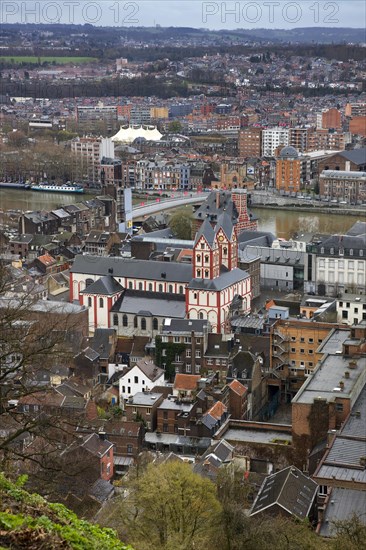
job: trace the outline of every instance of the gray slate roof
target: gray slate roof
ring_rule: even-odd
[[[305,519],[308,515],[317,493],[318,487],[317,483],[306,476],[297,468],[290,466],[266,478],[263,483],[250,512],[250,516],[266,511],[271,512],[271,508],[275,507],[279,507],[300,519]]]
[[[69,272],[76,273],[104,276],[109,274],[115,277],[122,277],[162,281],[177,282],[187,283],[191,280],[192,270],[192,266],[189,264],[170,262],[142,260],[137,260],[114,257],[105,257],[86,255],[77,255]]]
[[[111,275],[107,275],[100,278],[93,283],[87,286],[84,290],[79,293],[83,294],[87,294],[106,295],[111,296],[123,290],[123,288]]]
[[[344,157],[346,159],[359,165],[366,164],[366,148],[359,148],[361,149],[356,149],[348,151],[344,151],[340,153],[340,156]]]
[[[185,299],[184,295],[170,294],[166,294],[129,290],[128,288],[112,306],[111,313],[130,313],[147,317],[152,316],[177,318],[184,319],[185,315]]]
[[[209,244],[211,248],[213,244],[215,239],[215,232],[211,224],[207,218],[206,218],[203,223],[200,227],[196,235],[195,244],[198,242],[202,235],[204,237],[208,244]]]
[[[223,273],[218,277],[214,279],[192,279],[188,286],[189,289],[206,290],[221,290],[226,288],[249,277],[249,274],[245,271],[238,268],[235,268],[230,271]]]

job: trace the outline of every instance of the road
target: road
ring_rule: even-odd
[[[153,214],[160,211],[190,204],[194,204],[201,203],[207,198],[208,194],[204,193],[199,194],[197,193],[192,193],[187,196],[183,197],[174,198],[166,199],[162,200],[158,198],[157,199],[151,196],[148,200],[153,202],[149,204],[145,204],[142,206],[133,206],[133,217],[134,219],[142,217]]]

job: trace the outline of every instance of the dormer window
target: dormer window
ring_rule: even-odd
[[[202,241],[201,245],[201,249],[204,249],[205,247],[205,245]]]
[[[350,249],[350,255],[353,256],[353,249]]]
[[[321,254],[324,254],[324,247],[322,247],[320,251]]]
[[[334,254],[334,248],[332,248],[334,247],[330,248],[330,254]]]

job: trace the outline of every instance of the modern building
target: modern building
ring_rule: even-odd
[[[281,127],[275,127],[271,128],[263,129],[262,134],[262,156],[268,156],[272,157],[275,155],[276,149],[280,146],[284,147],[289,145],[289,129]]]
[[[262,156],[262,128],[253,126],[247,128],[240,131],[238,140],[239,156],[243,158],[258,158]]]
[[[276,161],[276,188],[277,190],[286,194],[290,194],[299,192],[302,184],[301,171],[301,162],[297,151],[294,147],[288,146],[282,148]]]

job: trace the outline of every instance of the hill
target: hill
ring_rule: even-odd
[[[53,550],[134,550],[119,540],[116,534],[112,529],[102,528],[79,518],[72,512],[62,505],[57,503],[50,503],[38,494],[31,494],[21,488],[27,477],[20,477],[17,482],[13,483],[0,473],[0,549],[35,550],[42,549]]]

